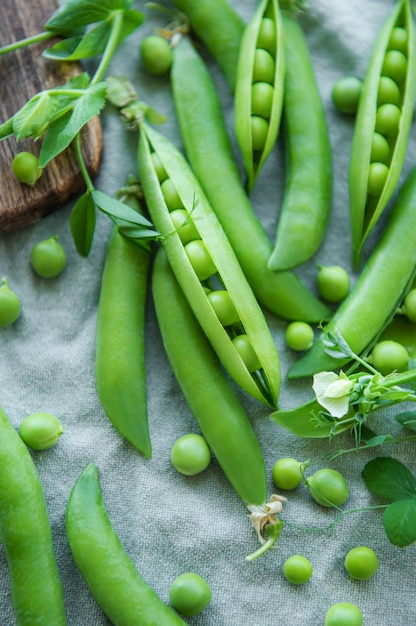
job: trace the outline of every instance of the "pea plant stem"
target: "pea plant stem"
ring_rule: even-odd
[[[375,447],[374,445],[364,444],[360,446],[355,446],[351,448],[345,449],[340,449],[335,452],[327,457],[331,461],[343,455],[356,452],[367,449]],[[410,435],[404,437],[390,438],[380,442],[378,445],[382,445],[400,443],[410,441],[416,439],[416,435]]]
[[[88,172],[82,152],[80,133],[78,133],[74,139],[74,146],[77,159],[80,169],[83,178],[87,189],[91,193],[95,189],[94,185]]]
[[[33,36],[25,38],[7,45],[0,48],[0,55],[4,55],[22,48],[50,39],[56,35],[51,31],[46,31],[37,34]]]
[[[98,66],[91,80],[91,84],[97,83],[103,78],[116,50],[120,37],[123,20],[123,11],[115,11],[113,14],[113,23],[108,41]]]

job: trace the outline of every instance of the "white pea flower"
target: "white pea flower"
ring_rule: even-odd
[[[340,375],[338,375],[334,372],[328,372],[324,371],[314,375],[312,388],[320,405],[324,407],[333,417],[340,418],[347,414],[349,409],[349,396],[354,384],[341,370]]]

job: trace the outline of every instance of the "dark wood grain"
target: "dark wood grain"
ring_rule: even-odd
[[[84,189],[84,184],[72,146],[47,165],[40,179],[33,188],[18,182],[12,173],[11,166],[14,155],[19,151],[24,150],[39,154],[40,144],[29,139],[16,142],[15,138],[10,138],[0,142],[0,232],[11,230],[33,223],[63,206],[70,198]],[[5,122],[33,96],[41,90],[63,84],[71,77],[83,70],[77,63],[59,63],[45,59],[41,54],[46,44],[42,43],[0,56],[0,123]],[[0,46],[4,46],[26,37],[35,35],[43,31],[44,24],[56,9],[54,0],[0,0]],[[95,118],[83,129],[82,136],[83,153],[90,173],[93,177],[99,170],[102,154],[102,131],[99,119]]]

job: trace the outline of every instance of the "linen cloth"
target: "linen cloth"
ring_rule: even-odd
[[[367,510],[345,516],[331,533],[324,531],[337,514],[316,504],[303,486],[288,494],[283,517],[286,523],[276,548],[251,564],[244,557],[259,546],[246,509],[214,459],[208,469],[196,477],[184,477],[170,465],[170,449],[179,436],[199,430],[174,377],[164,351],[149,292],[146,328],[148,406],[153,458],[146,461],[115,431],[101,408],[97,394],[94,368],[95,334],[101,275],[112,221],[99,213],[93,245],[88,258],[81,258],[75,250],[69,228],[69,216],[74,200],[30,228],[0,235],[0,271],[23,301],[19,321],[0,332],[0,404],[16,427],[27,414],[43,410],[56,414],[66,430],[54,449],[33,453],[45,492],[64,592],[69,626],[103,626],[110,623],[92,597],[73,560],[65,535],[65,508],[71,488],[88,463],[97,463],[106,509],[122,543],[142,575],[164,601],[169,603],[169,588],[175,578],[188,570],[202,575],[212,588],[212,603],[198,616],[184,620],[192,626],[320,626],[328,607],[337,602],[354,602],[363,610],[365,626],[416,625],[414,545],[402,550],[390,544],[383,530],[380,510]],[[331,215],[325,240],[316,255],[296,271],[315,294],[317,264],[341,264],[350,272],[353,284],[358,276],[351,270],[347,172],[355,118],[339,114],[330,100],[333,82],[346,75],[363,77],[377,33],[394,6],[393,0],[354,0],[338,3],[327,0],[310,0],[308,11],[301,18],[326,111],[333,149],[334,191]],[[290,456],[311,462],[309,473],[328,465],[343,472],[351,488],[347,509],[366,507],[375,503],[360,478],[365,462],[378,455],[391,454],[415,470],[414,443],[342,456],[330,463],[325,456],[341,447],[352,447],[352,439],[345,435],[334,441],[298,439],[271,421],[268,409],[238,391],[264,450],[270,495],[275,491],[271,477],[272,466],[279,457]],[[163,24],[163,18],[140,2],[136,5],[148,16],[144,24],[120,46],[109,73],[129,77],[143,99],[169,118],[161,130],[182,149],[168,78],[148,77],[139,62],[138,47],[141,38]],[[129,174],[136,173],[137,134],[126,132],[113,109],[103,111],[104,157],[95,187],[114,195]],[[253,207],[273,240],[284,186],[284,156],[279,142],[267,162],[252,196]],[[281,408],[293,408],[312,397],[311,380],[287,382],[285,375],[296,355],[284,346],[286,322],[264,311],[282,360]],[[57,233],[68,255],[67,268],[59,278],[47,281],[36,276],[29,266],[29,252],[36,242]],[[346,552],[357,545],[367,545],[378,553],[380,568],[372,579],[362,582],[350,580],[342,565]],[[308,556],[314,567],[312,579],[303,586],[291,586],[282,575],[282,562],[293,553]],[[0,547],[0,626],[14,626],[7,565],[4,552]],[[203,52],[220,93],[231,135],[234,103],[223,76],[208,53]],[[380,432],[396,432],[391,411],[384,411],[371,424]],[[245,21],[250,18],[257,4],[254,0],[230,0]],[[402,180],[415,162],[416,140],[412,129]],[[369,243],[370,250],[384,222],[384,216]]]

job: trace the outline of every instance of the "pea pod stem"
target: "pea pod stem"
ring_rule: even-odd
[[[214,455],[234,489],[246,504],[262,505],[267,499],[266,473],[262,450],[245,410],[239,401],[227,377],[223,372],[219,361],[193,313],[171,269],[164,250],[160,248],[156,255],[152,275],[152,291],[155,308],[164,346],[174,373],[186,400],[198,424]]]
[[[102,407],[113,425],[125,439],[147,458],[151,457],[151,444],[148,423],[146,391],[145,338],[144,331],[147,288],[150,263],[150,250],[127,241],[114,225],[107,246],[105,262],[102,277],[97,317],[95,366],[97,390]]]
[[[139,573],[134,562],[125,550],[113,527],[104,505],[97,466],[91,462],[83,471],[72,488],[66,508],[66,529],[69,545],[76,563],[97,603],[115,626],[153,626],[157,624],[169,626],[185,626],[183,620],[167,605],[159,597]]]
[[[281,520],[277,520],[270,525],[267,529],[267,540],[263,543],[260,546],[257,550],[250,554],[246,556],[246,560],[251,562],[262,556],[269,550],[274,546],[282,531],[283,526],[283,522]]]
[[[202,59],[187,38],[183,37],[173,49],[173,61],[171,79],[176,112],[187,157],[213,209],[222,225],[243,270],[260,304],[283,318],[315,322],[330,319],[331,313],[327,307],[314,296],[293,272],[273,272],[266,267],[273,248],[271,241],[257,217],[244,189],[235,159],[216,88]]]
[[[0,407],[0,539],[7,558],[10,576],[13,607],[17,626],[27,626],[35,624],[54,624],[54,626],[65,626],[67,622],[65,614],[63,592],[52,541],[52,533],[44,493],[37,470],[30,453],[5,413]]]
[[[268,263],[270,269],[279,271],[291,269],[302,264],[314,255],[323,241],[330,213],[332,197],[332,153],[327,122],[323,105],[310,55],[302,28],[293,12],[282,11],[282,19],[285,35],[285,48],[286,64],[283,109],[283,122],[286,164],[286,184],[278,220],[275,244]]]

